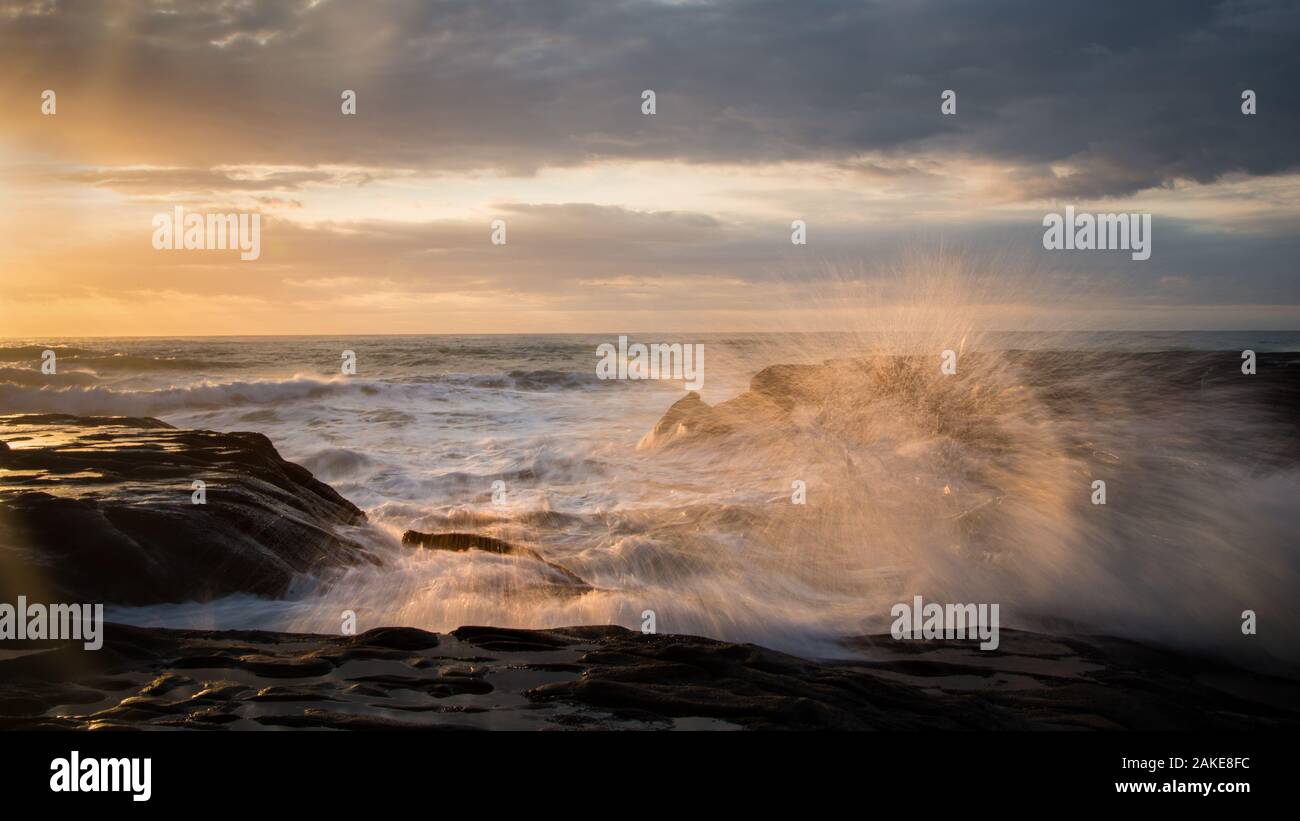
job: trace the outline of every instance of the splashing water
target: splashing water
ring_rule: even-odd
[[[1269,374],[1240,375],[1238,351],[1300,351],[1300,334],[991,332],[992,323],[1018,314],[1007,298],[1021,286],[1015,277],[979,278],[959,264],[933,264],[874,282],[845,278],[826,287],[812,303],[828,317],[858,317],[848,332],[632,335],[645,341],[703,342],[709,351],[705,389],[689,421],[646,436],[683,392],[681,384],[595,380],[596,346],[614,335],[62,341],[62,381],[54,388],[30,380],[25,349],[56,344],[47,340],[0,347],[0,410],[156,415],[177,426],[258,431],[368,512],[384,567],[362,566],[330,579],[307,579],[288,600],[231,599],[111,611],[110,617],[146,624],[338,631],[343,610],[357,613],[359,629],[395,623],[442,631],[473,623],[533,627],[613,622],[637,629],[652,610],[659,630],[758,642],[811,655],[834,655],[838,637],[888,629],[890,605],[919,594],[932,601],[1000,603],[1003,627],[1102,632],[1241,656],[1240,613],[1253,608],[1265,624],[1246,662],[1259,665],[1259,646],[1281,663],[1294,664],[1300,555],[1292,516],[1300,484],[1300,448],[1294,404],[1300,358],[1277,353]],[[397,543],[405,530],[480,532],[529,549],[585,580],[590,590],[565,589],[545,563],[524,555],[420,550]],[[358,377],[330,376],[344,348],[358,351]],[[1091,503],[1096,479],[1107,482],[1107,504]],[[956,374],[942,372],[942,352],[955,353]],[[796,481],[806,486],[806,505],[792,501]]]

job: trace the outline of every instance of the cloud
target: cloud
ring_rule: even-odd
[[[287,192],[300,191],[309,186],[357,186],[373,181],[375,172],[357,169],[317,168],[272,168],[220,167],[204,168],[127,166],[82,169],[58,172],[52,175],[56,181],[94,186],[137,197],[150,196],[183,195],[189,197],[251,192]]]
[[[0,265],[7,273],[5,326],[81,330],[183,327],[187,313],[202,317],[204,332],[606,329],[635,314],[642,328],[801,309],[817,313],[804,296],[851,282],[881,283],[899,258],[941,247],[996,267],[1001,256],[1034,273],[1028,298],[1079,311],[1184,308],[1201,322],[1213,306],[1300,323],[1297,126],[1300,122],[1300,6],[1280,0],[1160,0],[1139,4],[823,0],[671,3],[652,0],[261,2],[134,0],[105,4],[0,2],[0,92],[10,102],[0,123],[0,197],[21,204],[0,226]],[[1068,202],[1084,210],[1153,212],[1155,253],[1147,264],[1116,254],[1045,253],[1041,248],[1041,215]],[[264,254],[254,266],[222,252],[160,253],[149,247],[150,216],[177,203],[194,210],[262,212]],[[1258,93],[1259,115],[1243,117],[1238,106],[1245,87]],[[790,221],[807,220],[810,245],[791,246]],[[58,116],[39,114],[40,93],[58,91]],[[490,244],[490,220],[508,222],[508,245]],[[958,92],[958,115],[940,114],[940,91]],[[339,112],[343,88],[358,92],[357,116]],[[641,115],[641,91],[658,92],[656,116]]]
[[[6,99],[36,101],[44,87],[59,90],[60,117],[76,134],[52,134],[32,103],[30,116],[7,118],[0,130],[51,150],[90,152],[101,164],[359,166],[418,169],[426,173],[488,169],[517,175],[604,158],[751,164],[799,160],[851,163],[864,155],[946,158],[957,152],[1015,167],[1025,197],[1115,197],[1185,179],[1208,183],[1226,173],[1272,174],[1297,165],[1300,8],[1291,2],[1175,0],[1128,4],[1010,0],[975,3],[756,0],[690,4],[599,0],[351,3],[211,2],[148,3],[140,1],[106,11],[98,4],[10,4],[0,18]],[[1259,115],[1247,118],[1238,111],[1244,87],[1259,93]],[[655,117],[640,115],[640,92],[650,87],[659,94]],[[958,91],[958,116],[940,116],[939,93]],[[358,116],[339,114],[341,90],[358,92]],[[281,181],[289,188],[313,181],[289,172]],[[252,185],[218,176],[211,185]],[[151,184],[147,178],[116,179],[118,184]]]

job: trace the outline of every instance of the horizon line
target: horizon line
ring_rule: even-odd
[[[402,333],[382,332],[273,334],[110,334],[27,336],[0,336],[0,341],[21,341],[39,339],[258,339],[291,338],[398,337],[545,336],[641,336],[654,334],[665,335],[806,335],[898,333],[894,330],[867,331],[846,329],[808,331],[774,330],[651,331],[562,331],[528,332],[488,331],[457,333],[410,332]],[[1300,328],[1179,329],[1159,328],[1133,329],[1066,329],[987,329],[974,331],[978,333],[1064,334],[1097,334],[1218,333],[1300,333]]]

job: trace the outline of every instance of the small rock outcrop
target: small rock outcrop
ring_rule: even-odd
[[[561,587],[567,588],[567,592],[580,593],[592,589],[590,584],[566,568],[544,558],[535,551],[492,537],[472,533],[456,532],[431,534],[408,529],[402,536],[403,545],[422,547],[426,549],[459,552],[477,550],[502,555],[519,556],[539,563],[559,577]]]

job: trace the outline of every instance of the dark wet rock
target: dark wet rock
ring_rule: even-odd
[[[118,689],[126,687],[135,686],[134,680],[128,677],[122,677],[106,676],[104,677],[90,679],[82,683],[86,686],[100,690],[111,689]]]
[[[425,692],[437,698],[441,698],[466,693],[485,694],[495,690],[491,684],[478,678],[466,676],[440,676],[436,675],[416,676],[372,675],[349,679],[358,683],[371,685],[387,690],[399,689],[414,690]]]
[[[386,704],[381,708],[411,712],[426,712],[456,714],[477,714],[490,712],[490,708],[450,704],[422,704],[418,705]]]
[[[179,687],[192,684],[193,680],[187,676],[166,673],[156,677],[139,691],[143,695],[164,695]],[[96,686],[92,682],[90,686]],[[111,689],[106,687],[104,689]]]
[[[784,437],[797,428],[796,419],[801,417],[804,425],[830,426],[836,430],[858,427],[854,415],[871,407],[870,401],[886,397],[900,399],[909,416],[941,422],[949,418],[967,418],[958,412],[962,405],[978,405],[977,380],[967,380],[972,358],[964,359],[960,378],[942,384],[924,378],[938,368],[931,360],[918,357],[883,357],[831,360],[818,364],[781,364],[765,367],[751,378],[748,391],[710,407],[694,392],[673,404],[639,443],[638,449],[656,448],[676,443],[720,438],[732,434]]]
[[[357,538],[366,515],[299,465],[284,461],[262,434],[179,430],[153,419],[86,417],[43,414],[0,416],[0,429],[10,441],[22,440],[22,446],[0,450],[0,597],[135,604],[211,599],[235,593],[283,596],[294,576],[378,561]],[[206,504],[191,503],[195,479],[206,484]]]
[[[49,706],[44,699],[29,696],[17,695],[8,697],[0,697],[0,716],[40,716]]]
[[[302,678],[319,676],[331,672],[335,666],[327,659],[309,657],[286,659],[265,655],[255,654],[234,657],[223,655],[203,655],[184,658],[177,661],[176,666],[180,669],[210,668],[215,669],[241,669],[267,678]]]
[[[487,673],[487,668],[482,666],[442,664],[438,667],[437,675],[443,677],[454,677],[481,678]]]
[[[604,654],[603,659],[622,663],[594,665],[575,680],[539,686],[526,694],[538,701],[562,700],[576,702],[632,717],[665,719],[683,717],[712,718],[756,728],[825,729],[914,729],[928,725],[914,709],[897,711],[902,694],[895,685],[756,647],[673,636],[645,636],[628,631],[626,635],[608,637],[601,643],[619,652]],[[911,696],[923,706],[929,697],[915,692]],[[957,715],[946,719],[957,725]]]
[[[409,628],[386,628],[351,637],[244,631],[165,630],[106,625],[102,651],[86,651],[77,643],[47,642],[45,652],[0,660],[0,729],[187,729],[217,731],[238,727],[342,729],[431,729],[503,727],[522,729],[721,727],[760,729],[1103,729],[1300,730],[1300,682],[1241,671],[1210,659],[1102,636],[1048,636],[1003,629],[999,651],[980,651],[977,641],[895,641],[886,636],[865,636],[846,642],[853,659],[818,662],[758,647],[687,636],[645,634],[607,625],[541,630],[471,626],[440,636]],[[214,665],[241,671],[236,678],[196,682],[182,672]],[[404,645],[404,662],[384,657],[395,649],[367,642]],[[276,677],[284,671],[312,673],[287,684]],[[494,658],[476,652],[491,646]]]
[[[192,710],[181,717],[162,719],[155,722],[155,726],[195,730],[210,730],[223,729],[223,726],[239,720],[237,716],[214,707],[200,710]]]
[[[126,723],[111,721],[96,721],[86,728],[88,731],[99,732],[105,731],[118,732],[139,731],[143,728]],[[50,725],[41,729],[65,729],[67,728],[57,725]]]
[[[572,592],[584,592],[592,588],[587,582],[564,567],[545,559],[535,551],[492,537],[469,533],[455,532],[431,534],[408,529],[403,535],[402,543],[409,546],[416,546],[429,549],[459,552],[470,550],[479,550],[500,555],[511,555],[524,557],[540,563],[561,577],[566,586],[570,587]]]
[[[5,424],[14,425],[34,425],[52,427],[120,427],[144,429],[176,429],[171,424],[149,417],[80,416],[56,413],[44,413],[42,414],[24,414],[5,417]]]
[[[61,705],[81,705],[93,703],[102,700],[102,686],[111,682],[95,682],[81,682],[82,686],[68,688],[46,694],[47,699],[51,699]],[[128,682],[127,686],[131,686]]]
[[[535,663],[523,663],[514,666],[518,669],[546,672],[577,673],[582,673],[587,669],[584,665],[572,663],[560,662],[551,663],[545,662],[537,662]]]
[[[253,695],[246,698],[249,702],[295,702],[336,701],[335,698],[313,689],[275,685],[263,688]]]
[[[1204,677],[1221,665],[1112,639],[1076,638],[1063,644],[1019,631],[1003,630],[1003,651],[986,653],[973,642],[896,642],[884,636],[858,640],[865,653],[885,657],[878,661],[818,663],[757,647],[686,637],[607,634],[579,660],[588,667],[577,679],[534,687],[526,694],[534,700],[575,702],[612,711],[625,718],[657,716],[661,718],[708,717],[753,728],[932,729],[1130,728],[1134,729],[1300,727],[1300,684],[1236,671],[1236,688],[1208,686]],[[1278,687],[1293,699],[1288,709],[1278,702]]]
[[[407,651],[422,650],[437,647],[440,640],[436,634],[414,628],[402,627],[381,627],[372,629],[350,639],[349,644],[354,647],[372,647]]]
[[[201,700],[222,701],[230,700],[244,693],[248,692],[251,688],[246,685],[231,681],[204,681],[203,688],[190,697],[191,701]]]
[[[547,651],[556,650],[569,646],[573,643],[573,638],[549,633],[545,631],[477,626],[465,626],[452,631],[452,635],[462,641],[484,649],[506,652],[535,651]]]
[[[88,715],[88,721],[106,720],[139,723],[148,722],[154,719],[170,717],[176,714],[176,708],[172,705],[149,697],[138,696],[125,699],[115,706]]]
[[[325,660],[335,667],[354,661],[367,661],[378,660],[402,662],[408,659],[408,652],[375,647],[328,647],[312,653],[311,657]]]
[[[662,445],[675,439],[698,435],[714,436],[731,432],[734,428],[719,411],[703,402],[698,392],[689,392],[686,396],[672,404],[648,434],[644,436],[638,445],[640,449]]]
[[[390,691],[386,688],[365,684],[354,684],[345,688],[344,693],[350,696],[356,695],[385,698],[389,695]]]
[[[328,711],[315,708],[305,710],[301,715],[263,716],[254,719],[259,723],[270,726],[279,726],[300,729],[378,730],[469,730],[480,729],[472,726],[447,724],[419,725],[386,718]]]
[[[1259,352],[1256,375],[1242,379],[1240,351],[1144,351],[1014,351],[965,353],[956,374],[939,379],[938,356],[883,356],[834,359],[815,364],[780,364],[767,367],[752,376],[748,391],[710,407],[694,392],[672,404],[639,444],[638,449],[657,448],[675,443],[724,438],[734,434],[783,437],[807,425],[851,442],[854,435],[871,427],[863,422],[883,415],[904,416],[910,423],[964,442],[983,442],[997,448],[1009,434],[995,425],[997,404],[1032,401],[1076,417],[1103,417],[1117,405],[1139,412],[1200,404],[1247,407],[1293,430],[1300,426],[1300,417],[1293,412],[1300,403],[1300,354],[1289,352]],[[1281,443],[1243,426],[1225,431],[1225,452],[1246,451],[1273,462],[1300,459],[1300,437]],[[1135,373],[1159,374],[1159,381],[1132,378]],[[1089,380],[1077,379],[1079,373],[1089,373]],[[997,374],[1013,374],[1001,381]]]
[[[505,555],[515,554],[519,551],[516,547],[504,541],[491,537],[468,533],[457,532],[432,534],[409,530],[403,534],[402,543],[432,549],[455,551],[480,550]]]

